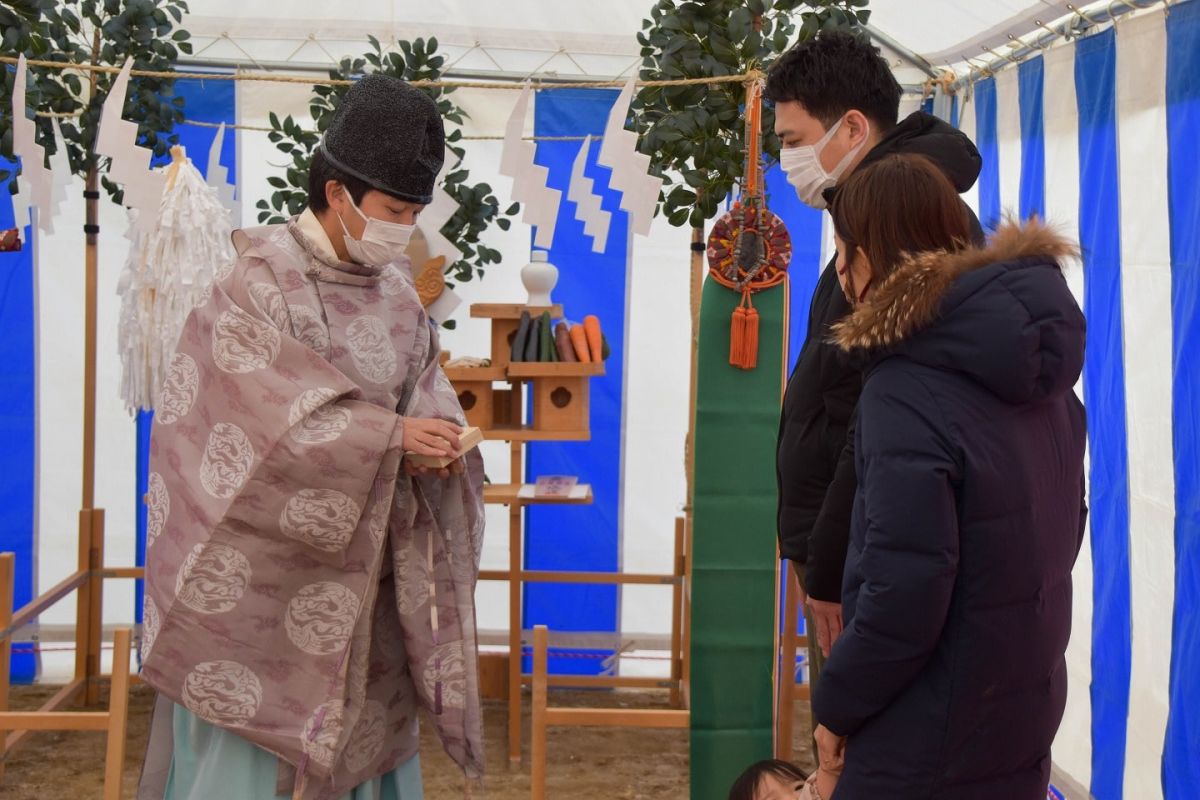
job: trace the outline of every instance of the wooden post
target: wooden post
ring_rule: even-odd
[[[795,688],[795,668],[799,603],[798,578],[792,565],[789,561],[785,567],[788,577],[785,584],[784,597],[784,627],[780,652],[777,686],[778,697],[776,735],[776,759],[790,760],[793,748]]]
[[[14,581],[14,569],[15,557],[13,553],[2,553],[0,557],[0,628],[8,628],[12,621]],[[7,711],[10,685],[11,649],[11,637],[0,640],[0,712]],[[6,744],[2,732],[0,732],[0,780],[3,776],[6,756]]]
[[[79,514],[78,552],[77,563],[78,571],[84,574],[82,583],[76,591],[76,601],[77,609],[75,631],[75,679],[83,681],[84,695],[90,675],[88,661],[91,612],[90,608],[91,596],[90,588],[92,579],[88,575],[91,568],[92,525],[93,517],[89,510],[82,510]]]
[[[671,650],[671,672],[672,686],[670,692],[670,705],[674,708],[683,708],[682,692],[681,687],[683,654],[682,653],[682,636],[684,589],[683,585],[684,565],[684,518],[676,518],[675,523],[673,574],[679,578],[674,585],[672,591]]]
[[[508,739],[510,768],[518,768],[521,760],[522,652],[521,587],[521,572],[523,565],[522,542],[522,512],[520,503],[515,500],[509,508],[509,626],[509,660]],[[518,442],[511,442],[511,481],[516,485],[523,483],[523,445]]]
[[[99,574],[104,562],[104,510],[93,509],[80,512],[79,569],[88,571],[88,576],[78,590],[76,633],[76,677],[84,680],[84,704],[90,706],[98,702],[99,694],[98,679],[101,673],[100,656],[102,640],[102,593],[103,581]]]
[[[98,156],[93,154],[86,178],[85,205],[85,287],[82,493],[80,517],[79,569],[95,570],[103,565],[103,512],[95,511],[97,340],[98,252],[99,198],[100,182]],[[76,653],[76,678],[85,678],[84,703],[92,706],[98,699],[98,687],[94,680],[99,674],[99,652],[101,609],[102,604],[101,579],[91,574],[79,591],[77,606]],[[101,48],[101,31],[97,28],[93,36],[92,63],[98,64]],[[91,71],[89,81],[90,97],[96,97],[99,72]]]
[[[546,792],[546,755],[547,733],[546,729],[548,651],[548,628],[543,625],[534,626],[533,641],[531,756],[531,784],[533,800],[545,800]]]
[[[681,679],[684,708],[690,709],[691,642],[692,572],[692,557],[693,543],[691,522],[690,517],[684,519],[685,532],[684,541],[684,570],[683,593],[682,628],[682,666]]]
[[[130,629],[121,629],[115,632],[113,664],[108,717],[105,774],[103,800],[121,800],[127,723],[131,634]]]

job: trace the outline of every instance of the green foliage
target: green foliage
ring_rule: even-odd
[[[657,0],[638,37],[643,61],[640,77],[644,80],[666,80],[747,74],[752,70],[764,71],[795,40],[799,20],[799,41],[811,38],[820,31],[866,24],[868,17],[867,0],[825,0],[821,2],[797,0],[713,0],[702,1]],[[652,168],[667,181],[657,209],[673,225],[703,228],[743,176],[746,141],[741,107],[745,96],[743,83],[641,88],[632,105],[633,123],[640,136],[639,149],[652,157]],[[764,154],[777,158],[780,144],[773,132],[774,114],[765,104],[762,115]]]
[[[307,181],[314,150],[349,87],[345,85],[319,85],[314,87],[310,110],[314,125],[306,129],[290,116],[280,119],[272,113],[270,140],[291,160],[284,177],[273,177],[268,180],[275,191],[269,200],[259,200],[259,222],[275,223],[302,211],[307,203]],[[463,251],[464,257],[447,268],[448,277],[461,282],[484,275],[487,266],[501,262],[501,253],[480,243],[481,235],[493,222],[504,231],[510,228],[512,215],[520,209],[517,203],[502,211],[491,187],[487,183],[470,184],[468,170],[458,167],[446,173],[442,187],[459,203],[459,209],[440,232]],[[343,60],[329,75],[333,79],[347,80],[378,72],[410,81],[434,81],[440,79],[445,59],[437,53],[437,38],[398,41],[400,52],[384,53],[378,39],[370,37],[371,50],[360,58]],[[422,87],[435,101],[444,120],[448,123],[447,144],[460,161],[463,155],[461,126],[468,114],[449,98],[454,88]]]
[[[0,5],[0,53],[7,56],[25,55],[28,59],[120,66],[131,56],[136,70],[171,71],[180,53],[191,54],[190,33],[178,27],[187,8],[185,0],[16,0]],[[116,74],[96,73],[96,89],[92,93],[88,76],[79,72],[30,67],[26,102],[35,111],[77,115],[59,120],[72,171],[82,177],[98,165],[93,149],[103,104]],[[131,77],[124,117],[139,122],[139,144],[151,149],[157,157],[165,156],[178,137],[170,133],[184,118],[184,99],[174,94],[174,79]],[[0,91],[0,152],[12,156],[11,104],[16,69],[7,67]],[[40,141],[53,150],[50,118],[36,117]],[[105,179],[103,184],[115,201],[121,202],[120,188]],[[0,183],[12,174],[0,169]],[[10,191],[16,193],[16,180],[9,182]]]

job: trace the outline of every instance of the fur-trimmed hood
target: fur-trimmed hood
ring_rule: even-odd
[[[863,352],[876,356],[898,353],[931,366],[964,372],[1009,402],[1028,402],[1072,388],[1082,367],[1085,330],[1084,318],[1062,276],[1059,261],[1077,252],[1075,246],[1039,222],[1031,222],[1021,226],[1011,223],[1003,225],[984,248],[971,248],[955,253],[938,252],[918,254],[897,269],[842,321],[832,328],[833,341],[844,350]]]

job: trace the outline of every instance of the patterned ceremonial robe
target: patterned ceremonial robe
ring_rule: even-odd
[[[198,716],[280,756],[280,788],[306,800],[336,796],[411,759],[418,752],[417,705],[426,708],[448,753],[472,778],[482,774],[483,756],[473,597],[483,532],[482,461],[472,453],[463,476],[410,478],[402,469],[403,416],[465,421],[455,393],[439,365],[437,338],[423,311],[406,261],[380,270],[337,261],[315,216],[308,212],[288,223],[234,234],[239,257],[187,322],[158,405],[152,440],[149,485],[143,676],[156,690]]]

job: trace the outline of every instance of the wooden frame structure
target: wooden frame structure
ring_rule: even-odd
[[[141,568],[88,572],[78,571],[13,615],[12,608],[15,556],[4,552],[0,557],[0,655],[0,738],[0,779],[9,756],[30,732],[47,730],[62,731],[106,731],[107,737],[103,799],[119,800],[122,796],[129,686],[133,679],[130,673],[131,629],[118,629],[114,635],[113,667],[108,711],[64,712],[59,709],[82,698],[85,706],[97,703],[100,688],[99,659],[101,632],[98,620],[95,628],[77,630],[77,642],[85,641],[88,651],[77,651],[76,677],[36,711],[9,712],[11,638],[14,632],[75,589],[80,594],[81,618],[86,626],[91,617],[93,591],[97,596],[104,577],[141,577]]]
[[[511,362],[511,345],[525,311],[535,319],[547,310],[555,317],[562,317],[562,306],[547,308],[508,304],[478,304],[471,307],[471,317],[492,321],[491,366],[485,367],[445,368],[471,424],[483,428],[485,439],[510,442],[511,484],[485,486],[485,503],[509,507],[509,564],[506,570],[481,570],[478,580],[509,581],[509,648],[507,661],[508,705],[508,748],[510,767],[519,766],[522,757],[521,736],[522,687],[533,684],[533,676],[523,672],[522,584],[529,583],[571,583],[672,586],[671,676],[667,679],[612,676],[548,676],[549,685],[582,688],[669,688],[673,707],[682,708],[687,704],[688,650],[690,552],[686,519],[676,520],[673,566],[668,574],[642,574],[615,572],[537,571],[523,569],[523,511],[529,505],[558,504],[588,505],[594,501],[590,491],[583,498],[543,498],[522,496],[520,481],[524,471],[524,444],[531,441],[585,441],[590,439],[588,380],[604,375],[603,364]],[[530,424],[524,422],[523,399],[525,383],[531,384]],[[554,399],[555,392],[568,391],[569,404]],[[510,386],[498,390],[492,384],[505,380]]]
[[[795,679],[795,661],[798,650],[808,645],[808,637],[797,635],[800,604],[798,579],[793,568],[788,567],[789,579],[786,583],[784,602],[784,626],[781,638],[778,672],[779,687],[776,719],[775,758],[790,762],[793,752],[794,730],[794,707],[796,699],[807,700],[812,696],[810,683],[797,683]]]
[[[539,625],[534,628],[531,754],[531,788],[533,800],[546,800],[547,727],[623,727],[677,729],[688,729],[690,722],[690,711],[686,709],[624,709],[558,708],[548,707],[548,689],[551,684],[548,674],[548,643],[549,633],[547,627]]]
[[[685,709],[687,702],[686,682],[689,666],[689,622],[688,571],[690,548],[686,546],[685,519],[676,519],[674,568],[671,574],[654,574],[554,571],[531,571],[523,569],[522,546],[522,509],[524,501],[514,500],[510,508],[510,565],[507,571],[480,571],[479,580],[509,581],[508,724],[509,768],[518,766],[522,758],[521,730],[522,687],[535,684],[534,674],[523,672],[524,645],[521,618],[522,603],[521,589],[522,583],[577,583],[631,585],[672,585],[671,674],[669,678],[644,677],[567,675],[546,676],[548,685],[556,687],[669,689],[671,706]]]

